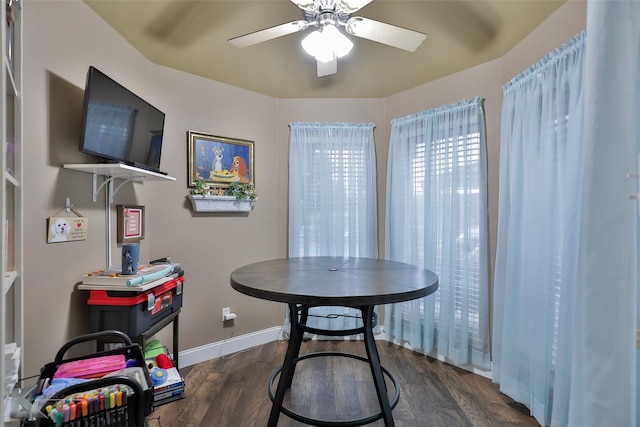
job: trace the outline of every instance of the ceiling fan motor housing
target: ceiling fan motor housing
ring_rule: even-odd
[[[350,10],[343,7],[343,2],[332,0],[321,0],[308,5],[309,7],[302,8],[302,13],[305,19],[312,25],[317,25],[321,27],[328,25],[336,25],[345,26],[350,16]]]

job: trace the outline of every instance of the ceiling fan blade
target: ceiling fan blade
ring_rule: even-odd
[[[416,51],[417,49],[426,38],[426,34],[418,32],[382,22],[362,17],[352,17],[347,22],[345,29],[349,34],[381,43],[412,52]]]
[[[293,3],[297,5],[300,9],[305,10],[312,10],[315,8],[315,4],[314,0],[289,0]]]
[[[303,20],[298,20],[283,24],[282,24],[230,39],[228,41],[235,46],[241,48],[249,46],[293,33],[305,30],[309,25],[307,21]]]
[[[350,14],[354,13],[373,1],[374,0],[339,0],[342,5],[344,10]]]
[[[334,74],[337,72],[337,59],[335,55],[334,55],[332,60],[325,62],[317,60],[317,77],[321,77]]]

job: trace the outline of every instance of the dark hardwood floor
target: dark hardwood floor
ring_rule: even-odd
[[[400,400],[393,412],[396,427],[539,427],[526,408],[500,393],[497,386],[488,379],[384,341],[379,341],[378,346],[381,362],[397,379],[400,385]],[[267,384],[271,374],[281,365],[286,349],[286,343],[273,342],[230,356],[201,363],[181,370],[186,382],[186,398],[156,408],[149,418],[158,418],[163,427],[184,426],[239,427],[266,426],[271,405],[267,392]],[[296,412],[314,418],[331,421],[350,420],[379,412],[378,405],[368,365],[360,361],[343,357],[318,357],[299,362],[291,390],[285,399],[285,405]],[[364,344],[356,341],[308,341],[303,344],[301,354],[318,351],[338,351],[364,355]],[[281,414],[278,427],[296,427],[304,425]],[[380,420],[368,425],[379,427],[385,424]],[[150,420],[149,427],[155,427],[158,423]]]

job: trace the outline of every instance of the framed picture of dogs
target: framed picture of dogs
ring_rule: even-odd
[[[209,185],[217,187],[226,187],[231,183],[251,183],[255,185],[254,156],[254,141],[217,136],[193,131],[188,131],[188,187],[195,187],[197,181],[202,180]]]
[[[117,221],[117,242],[120,243],[138,242],[144,238],[145,226],[144,216],[145,212],[144,206],[138,206],[116,205]]]

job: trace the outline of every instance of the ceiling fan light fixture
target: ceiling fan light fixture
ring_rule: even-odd
[[[334,58],[342,58],[352,49],[353,43],[333,25],[325,25],[322,29],[314,31],[302,40],[301,44],[303,48],[309,55],[313,56],[319,61],[326,62],[333,61]]]
[[[332,48],[335,53],[336,57],[341,58],[348,54],[353,47],[353,43],[345,35],[340,32],[336,26],[332,25],[324,27],[323,34],[328,44],[332,46]]]
[[[305,37],[301,42],[301,44],[306,53],[312,56],[316,56],[316,53],[321,49],[322,43],[322,38],[319,31],[315,30]]]

